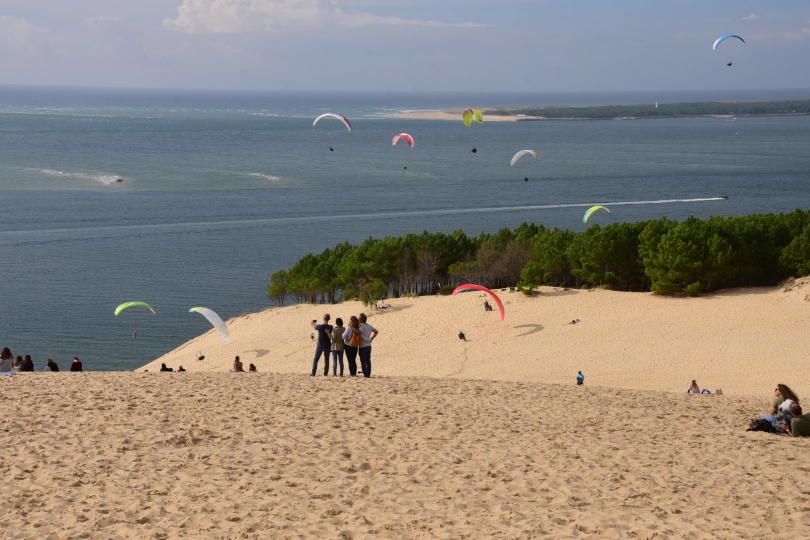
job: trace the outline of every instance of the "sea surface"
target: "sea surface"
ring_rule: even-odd
[[[304,256],[342,242],[424,231],[491,232],[529,222],[581,231],[583,211],[591,204],[605,203],[612,211],[594,216],[591,223],[746,214],[810,209],[810,117],[712,118],[621,121],[489,122],[467,128],[459,122],[394,119],[397,112],[442,108],[808,98],[808,90],[585,94],[281,94],[0,87],[0,345],[33,357],[39,371],[51,355],[64,368],[78,355],[88,370],[133,370],[211,328],[202,316],[188,311],[189,307],[207,306],[226,318],[273,305],[265,296],[269,275]],[[134,299],[154,305],[157,316],[132,309],[115,318],[114,307]],[[314,117],[334,110],[352,119],[352,132],[329,118],[312,127]],[[538,151],[538,158],[526,157],[510,168],[511,155],[524,148]],[[393,134],[411,133],[416,146],[390,145]],[[302,338],[309,339],[309,320],[301,320]]]

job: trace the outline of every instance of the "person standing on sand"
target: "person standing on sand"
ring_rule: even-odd
[[[581,371],[578,371],[578,375],[576,377],[576,384],[579,385],[584,385],[584,380],[585,378]]]
[[[74,357],[71,366],[70,371],[73,372],[81,372],[83,371],[83,367],[82,363],[78,357]]]
[[[350,378],[356,377],[357,371],[356,357],[357,357],[359,345],[362,343],[362,335],[359,329],[359,319],[355,316],[351,316],[348,326],[342,336],[344,344],[344,348],[350,374]]]
[[[316,376],[318,362],[322,354],[324,358],[324,376],[328,376],[329,368],[330,354],[332,345],[331,338],[333,327],[329,323],[331,317],[327,312],[323,317],[323,323],[318,325],[313,321],[312,325],[317,334],[317,345],[313,362],[311,374],[312,378]]]
[[[344,373],[344,364],[343,359],[344,347],[343,334],[345,331],[342,318],[336,318],[336,324],[332,332],[331,339],[332,341],[331,352],[333,364],[333,376],[337,376],[338,361],[340,366],[340,376],[343,377]]]
[[[5,375],[14,375],[14,357],[12,353],[8,347],[4,347],[0,353],[0,374]]]
[[[362,342],[359,348],[359,353],[362,371],[365,378],[371,377],[371,342],[375,339],[379,332],[373,327],[367,323],[367,318],[365,314],[361,313],[358,318],[359,322],[359,329],[362,336]]]

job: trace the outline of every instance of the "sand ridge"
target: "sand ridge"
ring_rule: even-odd
[[[769,396],[778,381],[787,384],[801,396],[810,394],[810,381],[806,376],[806,363],[810,348],[810,281],[806,277],[775,288],[734,289],[696,298],[662,297],[647,293],[545,288],[534,296],[498,291],[506,308],[506,321],[500,321],[497,312],[483,312],[484,297],[475,291],[447,297],[438,296],[390,299],[390,309],[372,310],[352,301],[334,305],[298,305],[248,314],[228,321],[232,342],[224,342],[214,329],[184,344],[140,369],[157,370],[162,362],[176,369],[180,365],[191,371],[227,372],[238,353],[246,366],[254,362],[261,372],[309,374],[314,352],[310,323],[328,311],[333,319],[365,312],[380,334],[373,346],[372,361],[374,375],[474,379],[569,384],[581,369],[589,386],[685,392],[692,379],[712,391],[721,387],[726,394]],[[456,337],[460,330],[467,335],[466,343]],[[205,361],[195,360],[200,353],[205,354]]]
[[[744,431],[748,418],[763,413],[768,397],[707,396],[514,382],[402,377],[339,379],[282,374],[130,373],[33,373],[0,379],[0,387],[13,412],[0,422],[4,452],[0,459],[6,503],[0,511],[0,536],[7,538],[269,538],[571,538],[798,538],[810,528],[810,469],[805,459],[810,441]]]

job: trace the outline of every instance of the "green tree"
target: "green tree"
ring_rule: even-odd
[[[270,283],[268,286],[267,297],[275,301],[279,307],[283,307],[287,293],[287,284],[286,271],[282,270],[278,270],[270,276]]]

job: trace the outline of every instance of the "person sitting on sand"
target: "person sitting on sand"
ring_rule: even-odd
[[[186,372],[186,370],[182,367],[184,366],[180,365],[177,371],[180,372]]]
[[[578,375],[576,377],[576,384],[579,385],[584,385],[584,382],[585,378],[581,371],[578,371]]]
[[[777,396],[783,400],[778,406],[774,415],[764,415],[763,419],[771,422],[774,427],[779,428],[779,424],[789,424],[792,418],[790,411],[790,406],[794,403],[799,403],[799,397],[786,385],[779,383],[774,390],[775,396],[774,403],[777,403]]]
[[[18,355],[15,360],[13,364],[13,370],[16,372],[20,372],[23,360],[22,355]]]
[[[167,367],[165,363],[162,363],[160,370],[160,372],[173,372],[173,368],[171,368]]]
[[[20,372],[34,372],[34,364],[30,355],[26,355],[20,367]]]
[[[12,353],[8,347],[4,347],[0,353],[0,375],[6,376],[10,375],[14,375],[14,357]]]
[[[47,358],[46,365],[46,366],[43,371],[59,372],[60,371],[58,366],[56,362],[55,362],[53,358]]]
[[[258,373],[257,367],[253,364],[249,364],[249,368],[248,372],[251,372]]]
[[[234,361],[233,366],[230,370],[230,372],[234,373],[235,372],[244,372],[243,365],[241,361],[240,362],[240,358],[237,354]]]
[[[81,372],[83,371],[83,367],[82,363],[78,357],[74,357],[71,366],[70,371],[73,372]]]
[[[776,385],[774,392],[774,396],[771,407],[767,415],[775,417],[779,414],[779,409],[786,399],[789,399],[798,402],[798,398],[789,387],[781,383]]]
[[[789,409],[792,417],[790,424],[782,424],[781,429],[786,432],[792,437],[810,437],[810,414],[803,415],[802,407],[797,402],[793,402]]]
[[[690,387],[687,392],[689,394],[701,394],[701,390],[699,386],[694,379],[691,383]]]

